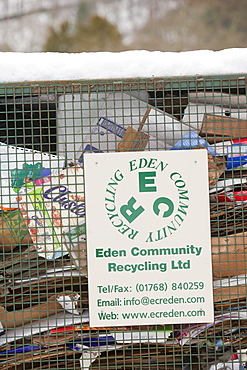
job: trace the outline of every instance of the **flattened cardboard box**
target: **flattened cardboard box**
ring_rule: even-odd
[[[14,210],[9,212],[3,212],[0,216],[0,251],[4,250],[4,252],[8,252],[12,250],[19,245],[28,245],[32,243],[30,235],[25,222],[20,211],[18,210]]]
[[[39,255],[47,259],[54,259],[68,253],[66,246],[72,248],[81,242],[85,242],[85,207],[84,196],[83,171],[81,167],[75,167],[62,170],[55,175],[50,176],[37,183],[30,183],[21,189],[18,198],[23,216],[27,223],[33,242],[36,246]]]
[[[238,275],[245,274],[247,269],[247,256],[246,252],[247,238],[247,232],[242,232],[244,233],[240,233],[228,236],[224,236],[219,238],[215,237],[212,238],[212,252],[213,274],[213,278],[219,278],[230,277]]]

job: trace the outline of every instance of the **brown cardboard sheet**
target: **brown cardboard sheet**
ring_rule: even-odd
[[[215,288],[213,292],[214,294],[214,302],[216,303],[220,302],[240,300],[241,299],[246,298],[247,292],[247,286],[245,285],[239,285],[237,286],[221,287],[216,289]]]
[[[211,239],[212,247],[212,253],[213,275],[214,278],[218,278],[231,277],[247,273],[247,232],[244,232],[229,236],[218,237],[220,238],[214,237]]]
[[[64,308],[57,301],[56,296],[51,296],[46,302],[23,310],[17,311],[8,312],[4,307],[0,306],[0,321],[4,328],[12,328],[25,325],[27,323],[47,317],[55,314],[60,311],[64,311]]]
[[[209,114],[204,114],[201,131],[200,130],[199,136],[205,137],[209,143],[214,143],[234,139],[247,137],[247,120],[241,120],[234,118],[215,115]]]

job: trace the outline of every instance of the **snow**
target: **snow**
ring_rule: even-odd
[[[121,52],[69,53],[24,53],[14,52],[8,53],[0,52],[0,82],[48,81],[55,80],[73,80],[84,79],[88,80],[97,79],[151,77],[189,76],[198,75],[237,74],[247,73],[247,48],[234,48],[217,51],[207,50],[201,50],[181,52],[169,52],[137,50]]]

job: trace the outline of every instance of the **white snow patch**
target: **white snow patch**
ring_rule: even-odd
[[[0,52],[0,82],[38,81],[92,79],[97,79],[151,77],[187,76],[200,75],[231,74],[238,74],[247,73],[247,48],[234,48],[219,51],[205,50],[201,50],[182,52],[167,52],[138,50],[121,52],[69,53],[24,53],[14,52],[8,53]]]

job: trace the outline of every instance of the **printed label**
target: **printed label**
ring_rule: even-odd
[[[123,137],[126,130],[126,129],[121,126],[117,124],[111,120],[104,117],[101,117],[98,122],[97,124],[102,128],[106,129],[105,130],[114,134],[118,137],[122,138]]]
[[[211,322],[213,318],[212,272],[211,259],[207,159],[207,151],[201,150],[186,151],[91,154],[85,154],[87,234],[88,268],[90,299],[90,326],[120,325],[202,322]],[[95,275],[96,270],[101,272]]]
[[[85,241],[85,208],[83,178],[83,170],[79,167],[61,170],[57,175],[53,175],[45,179],[43,184],[28,183],[21,190],[17,198],[20,203],[20,207],[24,218],[27,222],[33,242],[36,244],[39,255],[47,259],[54,259],[68,253],[68,249],[72,248],[81,241]]]

